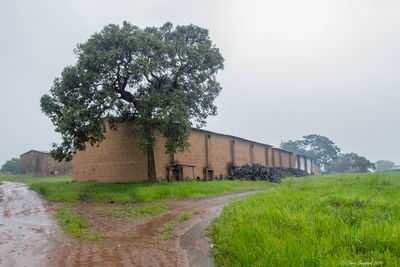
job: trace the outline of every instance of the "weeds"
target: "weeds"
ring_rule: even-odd
[[[71,206],[62,206],[57,209],[57,213],[55,215],[56,220],[65,232],[74,237],[79,238],[84,238],[90,240],[96,241],[101,240],[102,234],[92,229],[90,224],[86,221],[82,215],[76,215],[72,210]]]
[[[181,222],[188,220],[191,216],[189,212],[184,212],[184,213],[180,215],[178,219],[180,223]]]
[[[171,232],[175,227],[176,225],[180,223],[188,220],[191,216],[189,212],[184,212],[176,219],[172,221],[165,225],[163,233],[159,238],[163,240],[168,240],[171,236]]]
[[[167,210],[168,208],[165,204],[161,203],[158,203],[154,204],[150,204],[139,206],[127,205],[127,206],[115,208],[102,212],[98,213],[101,215],[111,216],[115,218],[119,218],[128,220],[132,221],[146,217],[151,216],[153,216],[161,213]]]
[[[160,236],[160,239],[164,240],[168,240],[171,236],[171,232],[178,223],[178,222],[179,221],[175,220],[171,222],[169,222],[169,223],[165,225],[163,233],[164,234]]]

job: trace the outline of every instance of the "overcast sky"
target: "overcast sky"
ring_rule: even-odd
[[[17,0],[1,0],[0,5],[1,40],[0,45],[0,164],[31,149],[50,150],[52,142],[60,140],[49,119],[40,111],[39,98],[49,90],[55,77],[59,76],[64,67],[75,63],[76,59],[73,50],[78,43],[85,42],[89,36],[109,23],[121,24],[125,20],[141,27],[161,25],[167,21],[181,25],[192,23],[209,29],[211,38],[220,50],[225,59],[225,68],[218,77],[223,89],[216,101],[218,108],[218,115],[209,119],[206,129],[279,146],[280,142],[291,139],[298,139],[307,134],[320,134],[328,137],[346,152],[355,152],[371,160],[388,159],[400,163],[400,1],[369,0],[263,1],[207,1],[153,1],[45,0],[39,1]]]

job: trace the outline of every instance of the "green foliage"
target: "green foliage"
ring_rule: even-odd
[[[191,216],[189,212],[185,212],[179,216],[178,221],[181,222],[185,221],[189,219],[190,219]]]
[[[283,149],[294,153],[306,155],[311,157],[315,159],[316,163],[321,166],[325,166],[331,161],[337,158],[340,151],[340,148],[334,144],[335,143],[328,138],[320,135],[313,134],[304,136],[302,140],[290,140],[286,142],[282,142],[279,146]]]
[[[379,160],[375,162],[376,170],[377,171],[385,171],[389,170],[394,167],[395,167],[395,163],[389,160]]]
[[[184,212],[176,219],[166,224],[164,228],[163,235],[162,234],[159,238],[163,240],[168,240],[171,236],[171,232],[175,227],[177,224],[188,220],[191,216],[189,212]]]
[[[111,201],[118,203],[135,203],[150,202],[163,199],[173,199],[198,198],[243,191],[270,188],[271,184],[265,181],[244,181],[236,180],[232,181],[228,180],[202,182],[198,181],[186,182],[162,182],[157,184],[147,183],[129,184],[131,183],[121,184],[86,182],[79,182],[73,183],[70,176],[62,177],[37,178],[26,176],[15,177],[9,176],[0,176],[0,180],[25,182],[29,184],[31,189],[42,194],[44,198],[50,201],[56,201],[76,203],[82,200],[87,200],[99,203],[107,203]]]
[[[170,239],[171,237],[171,232],[178,223],[178,222],[179,221],[175,220],[173,221],[172,221],[165,225],[163,233],[159,238],[159,239],[166,240]]]
[[[154,204],[150,204],[139,206],[129,205],[121,207],[111,209],[100,214],[110,216],[117,218],[126,219],[132,221],[136,219],[140,219],[144,217],[153,216],[161,213],[167,210],[168,208],[165,204],[161,203],[152,203]]]
[[[71,206],[63,206],[58,208],[55,217],[56,220],[60,225],[64,231],[74,237],[79,238],[84,238],[89,240],[96,241],[101,240],[102,234],[97,232],[91,228],[91,225],[86,221],[82,215],[76,215],[72,210]]]
[[[75,150],[84,150],[87,143],[94,145],[102,141],[106,130],[105,119],[107,118],[113,129],[117,126],[116,122],[135,119],[135,130],[141,133],[141,140],[137,143],[148,155],[153,153],[154,142],[153,137],[161,133],[166,139],[166,152],[182,151],[188,145],[187,141],[192,123],[198,126],[204,125],[208,116],[216,114],[216,107],[213,103],[222,88],[216,80],[216,73],[222,69],[224,60],[219,51],[211,41],[207,30],[194,25],[172,27],[172,23],[166,23],[160,27],[148,27],[143,29],[125,22],[121,26],[113,24],[105,26],[101,32],[93,34],[86,43],[78,45],[75,51],[78,58],[77,64],[65,68],[60,77],[55,80],[50,92],[41,98],[41,110],[49,117],[62,137],[62,144],[53,144],[52,156],[59,160],[64,159],[71,160]],[[150,156],[149,169],[154,170],[154,160]]]
[[[339,266],[344,264],[361,262],[367,264],[387,266],[400,266],[400,249],[399,238],[400,204],[399,199],[400,173],[381,173],[379,174],[360,174],[326,175],[321,177],[287,178],[281,184],[271,187],[268,191],[249,196],[224,208],[221,216],[214,221],[211,231],[214,244],[213,253],[218,264],[225,266]]]
[[[353,170],[362,172],[366,172],[368,169],[376,167],[375,166],[375,165],[365,158],[355,153],[348,153],[344,154],[339,154],[339,157],[335,160],[331,161],[327,166],[327,171],[330,172],[344,172]]]
[[[0,169],[0,173],[6,173],[16,175],[18,175],[20,170],[20,159],[18,158],[12,158],[12,159],[5,162]]]

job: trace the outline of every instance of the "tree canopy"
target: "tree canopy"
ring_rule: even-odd
[[[345,154],[340,154],[338,158],[334,160],[327,165],[327,171],[330,172],[337,172],[356,171],[365,172],[369,170],[367,169],[375,168],[375,164],[371,163],[369,160],[364,157],[359,155],[356,153],[347,153]]]
[[[188,145],[187,140],[192,125],[199,127],[204,125],[207,117],[216,114],[214,100],[222,89],[216,78],[217,72],[223,69],[224,60],[218,49],[209,38],[208,30],[192,25],[175,27],[169,22],[160,27],[147,27],[142,29],[125,21],[121,26],[113,24],[104,27],[101,32],[93,34],[85,43],[79,44],[75,50],[78,59],[75,65],[66,67],[62,72],[60,77],[55,79],[49,93],[40,98],[42,111],[50,118],[55,126],[55,130],[62,135],[62,144],[54,144],[50,155],[59,160],[71,160],[75,150],[84,150],[87,144],[94,145],[102,141],[106,130],[106,118],[114,130],[117,126],[117,122],[128,120],[135,120],[135,131],[141,132],[141,138],[137,145],[147,154],[149,168],[148,173],[149,180],[154,181],[156,175],[153,150],[155,133],[161,133],[166,139],[166,153],[173,153],[177,150],[183,151]]]
[[[376,167],[376,171],[385,171],[389,170],[397,165],[392,161],[388,160],[379,160],[375,162]]]
[[[7,173],[16,175],[19,174],[20,170],[20,159],[18,158],[13,158],[9,160],[8,160],[4,163],[0,169],[0,173]]]
[[[327,137],[315,134],[305,135],[302,140],[291,140],[281,143],[280,146],[283,149],[297,154],[301,154],[309,156],[315,159],[316,163],[321,166],[325,166],[331,161],[337,158],[340,151],[340,148],[332,141]]]

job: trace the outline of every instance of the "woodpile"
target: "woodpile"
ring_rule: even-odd
[[[247,164],[240,167],[233,168],[232,173],[230,179],[235,179],[258,180],[267,180],[271,182],[275,182],[277,183],[281,182],[281,179],[290,176],[294,176],[299,177],[308,175],[306,171],[294,168],[276,167],[270,167],[264,166],[260,164]]]

